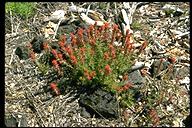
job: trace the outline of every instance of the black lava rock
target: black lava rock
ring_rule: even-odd
[[[15,54],[18,55],[19,59],[24,60],[28,59],[29,57],[29,53],[27,48],[23,46],[19,47],[17,47],[15,51]]]
[[[43,49],[43,42],[45,41],[43,37],[34,37],[34,38],[31,43],[33,49],[35,53],[41,53],[41,52]]]
[[[88,93],[82,94],[81,93],[79,102],[80,106],[85,107],[86,111],[90,113],[91,116],[95,115],[97,117],[102,117],[102,116],[106,118],[118,118],[118,103],[116,98],[115,95],[104,90],[99,88],[100,89],[98,89],[92,93]]]
[[[185,127],[190,127],[191,121],[190,119],[191,115],[187,116],[187,117],[184,121],[183,119],[183,123],[185,124]]]

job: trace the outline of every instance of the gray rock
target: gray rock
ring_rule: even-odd
[[[177,70],[179,71],[176,71],[176,77],[178,77],[182,79],[190,74],[190,67],[183,67]]]
[[[89,119],[91,117],[90,113],[86,111],[87,110],[83,107],[82,106],[81,115],[82,116],[86,118],[88,117]]]
[[[102,89],[98,89],[92,93],[88,93],[82,94],[80,96],[80,101],[79,99],[80,106],[85,107],[87,112],[89,112],[91,116],[96,115],[96,117],[102,117],[102,116],[106,118],[117,118],[118,116],[118,103],[114,94],[108,92]]]
[[[17,118],[15,118],[12,116],[8,117],[5,117],[5,126],[8,127],[18,127],[18,123],[16,119]]]
[[[143,85],[144,85],[145,81],[145,80],[144,76],[143,78],[139,70],[136,70],[128,74],[128,78],[129,82],[131,82],[132,83],[134,87],[139,87]]]

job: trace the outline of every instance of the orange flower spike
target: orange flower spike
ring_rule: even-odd
[[[116,53],[114,48],[111,52],[113,60],[116,56]]]
[[[65,45],[63,41],[59,41],[59,45],[61,48],[65,46],[63,45]]]
[[[56,94],[57,95],[61,94],[60,93],[60,92],[59,88],[58,88],[56,83],[52,83],[51,82],[50,87]]]
[[[58,65],[57,60],[53,59],[55,60],[52,60],[52,65],[53,63],[54,67],[58,69],[59,67],[59,63]]]
[[[77,60],[75,56],[73,55],[71,55],[70,58],[72,62],[72,64],[76,65],[77,64]]]
[[[132,84],[130,83],[128,83],[124,85],[123,88],[124,90],[128,90],[131,86],[132,88]]]
[[[83,37],[84,29],[80,28],[80,30],[79,28],[77,33],[81,43],[84,45],[85,45],[84,42],[84,37],[83,39],[84,35]]]
[[[118,25],[114,24],[113,26],[113,30],[116,31],[118,30]]]
[[[90,29],[86,29],[88,40],[92,39],[91,38],[90,31]]]
[[[91,24],[89,27],[90,32],[93,32],[94,28],[93,24],[92,26]]]
[[[87,79],[90,80],[93,78],[89,75],[87,75]]]
[[[106,51],[104,54],[104,59],[107,60],[109,59],[109,55]]]
[[[159,125],[160,119],[159,119],[157,111],[155,109],[151,109],[149,112],[150,117],[152,121],[154,127],[158,127],[156,126]]]
[[[73,46],[75,46],[77,43],[77,41],[75,36],[72,32],[70,35],[71,37],[71,41]]]
[[[105,29],[109,28],[109,23],[107,21],[105,24],[104,22],[104,27]]]
[[[54,49],[52,49],[51,52],[56,58],[58,58],[57,51]]]
[[[83,29],[81,28],[79,28],[77,33],[80,39],[81,38],[82,40],[83,36]]]
[[[109,44],[109,47],[110,51],[113,51],[114,48],[112,44]]]
[[[58,55],[58,58],[61,60],[63,60],[63,56],[60,52]]]
[[[107,64],[105,67],[105,74],[108,75],[112,72],[112,71],[109,65]]]
[[[66,47],[66,51],[69,55],[73,55],[73,51],[71,47],[67,46],[69,47]]]
[[[84,69],[84,74],[87,79],[90,80],[92,79],[90,75],[89,74],[88,70],[86,69]]]
[[[99,28],[99,32],[101,32],[105,29],[105,25],[104,25]]]

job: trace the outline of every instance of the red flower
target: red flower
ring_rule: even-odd
[[[104,59],[107,60],[109,59],[109,55],[106,51],[104,54]]]
[[[107,64],[105,67],[105,74],[108,75],[112,72],[112,71],[109,65]]]
[[[128,83],[123,86],[123,90],[128,90],[131,86],[132,88],[132,84],[130,83]]]
[[[80,39],[84,38],[83,37],[83,29],[81,28],[79,28],[77,33]]]
[[[77,60],[75,56],[73,55],[71,55],[70,58],[72,62],[72,64],[75,64],[73,65],[77,64]]]
[[[64,47],[65,43],[63,41],[59,41],[59,45],[60,47]]]
[[[105,25],[103,25],[105,29],[109,28],[109,23],[107,22],[105,23],[103,24]]]
[[[113,44],[115,40],[116,34],[118,29],[118,25],[114,24],[113,27],[113,31],[112,35],[111,44]]]
[[[73,55],[73,49],[72,51],[71,47],[68,46],[62,49],[65,50],[69,55]]]
[[[88,39],[89,41],[91,36],[90,33],[90,29],[88,29],[86,30]]]
[[[54,49],[52,49],[51,52],[56,58],[58,58],[57,51]]]
[[[114,48],[112,44],[109,44],[109,48],[111,52]]]
[[[120,94],[123,90],[123,88],[121,87],[117,87],[116,89]]]
[[[57,95],[61,94],[60,93],[59,89],[58,88],[56,83],[52,83],[51,82],[50,87],[56,94]]]
[[[114,48],[111,52],[113,60],[116,56],[116,53]]]
[[[96,40],[94,39],[90,39],[90,44],[94,46],[96,42]]]
[[[93,24],[92,26],[91,24],[89,27],[90,32],[93,32],[94,28]]]
[[[61,60],[63,60],[63,56],[60,52],[58,55],[58,58]]]
[[[57,62],[58,61],[54,59],[53,61],[52,59],[52,64],[53,64],[55,68],[59,68],[59,66]]]
[[[75,46],[77,43],[77,41],[75,36],[72,32],[70,35],[71,37],[71,41],[73,46]]]
[[[84,69],[84,76],[89,80],[93,79],[92,78],[89,74],[88,70],[86,69]]]

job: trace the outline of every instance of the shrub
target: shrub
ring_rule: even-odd
[[[120,30],[116,24],[113,24],[111,27],[107,22],[103,26],[99,27],[95,25],[91,25],[87,28],[83,29],[79,28],[75,34],[73,33],[70,34],[71,42],[67,42],[66,35],[61,35],[58,42],[47,42],[49,41],[43,43],[43,47],[45,52],[45,61],[49,62],[53,68],[52,68],[59,76],[63,78],[68,75],[64,73],[66,68],[67,67],[71,69],[72,79],[76,81],[78,85],[83,86],[87,88],[94,88],[95,85],[103,88],[109,91],[114,92],[121,93],[132,88],[132,83],[128,82],[128,76],[127,72],[131,67],[134,63],[137,56],[147,46],[143,45],[141,47],[137,53],[133,45],[133,39],[132,35],[128,30],[126,36],[123,36]],[[37,59],[36,62],[39,66],[40,65],[38,61]],[[41,62],[41,64],[45,64],[45,62]],[[121,42],[123,44],[117,44]],[[57,84],[61,87],[62,85]]]
[[[5,5],[5,12],[8,13],[10,11],[12,11],[12,13],[14,16],[18,15],[16,16],[21,16],[21,18],[25,19],[30,17],[34,15],[35,13],[34,9],[36,6],[36,4],[35,3],[25,2],[7,2]]]

